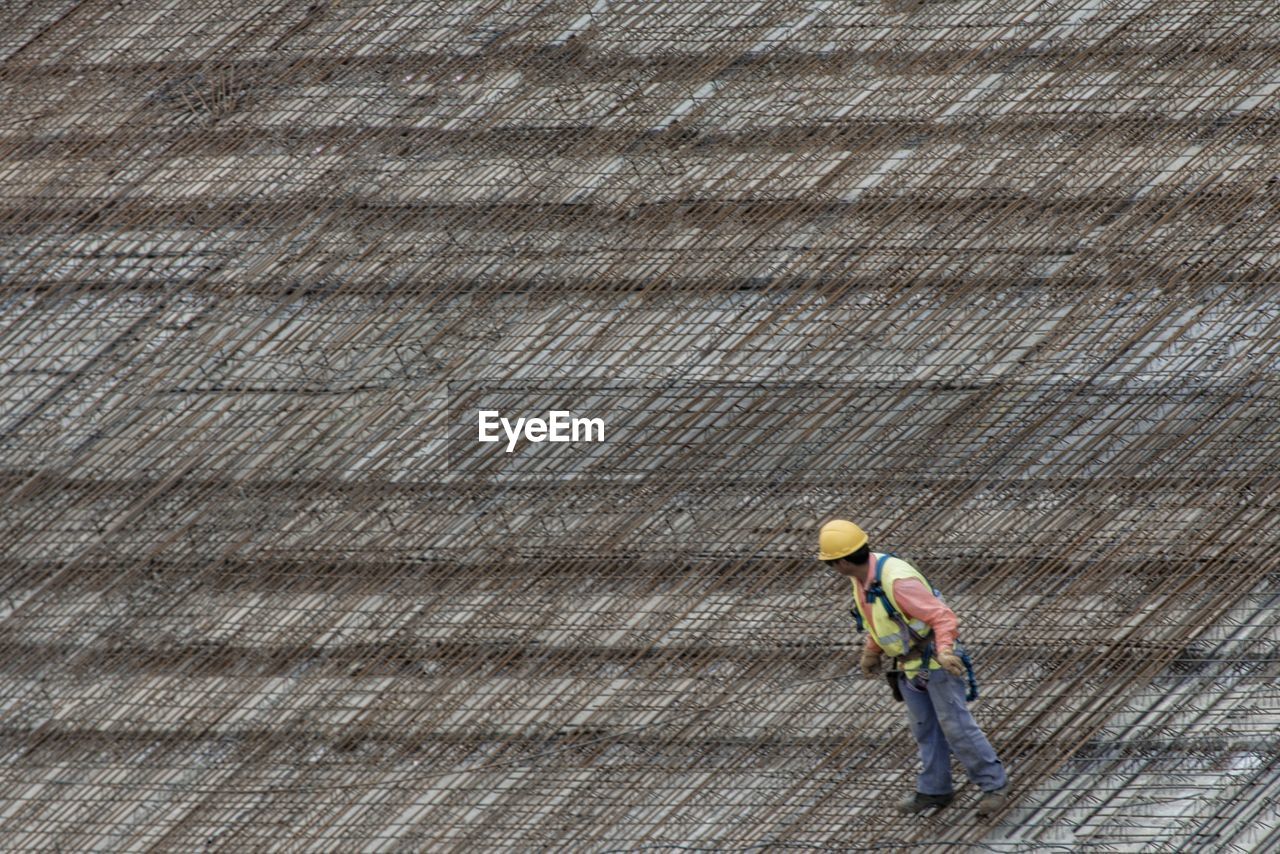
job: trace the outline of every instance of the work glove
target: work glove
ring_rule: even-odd
[[[954,676],[961,677],[965,676],[966,672],[963,661],[949,649],[937,651],[936,658],[940,665],[945,671]]]
[[[863,650],[860,663],[861,671],[866,678],[875,678],[881,671],[881,652],[873,647],[866,645]]]

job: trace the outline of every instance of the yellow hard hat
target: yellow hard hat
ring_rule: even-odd
[[[820,553],[817,559],[825,561],[846,557],[868,543],[868,536],[858,525],[846,520],[837,519],[828,522],[821,528],[819,536]]]

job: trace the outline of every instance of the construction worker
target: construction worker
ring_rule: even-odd
[[[903,699],[923,767],[914,793],[897,804],[899,812],[910,814],[947,806],[954,798],[950,756],[954,754],[983,794],[977,807],[978,815],[991,815],[1005,806],[1007,780],[1002,763],[970,713],[966,701],[967,664],[957,643],[958,619],[916,568],[901,558],[870,552],[867,533],[850,521],[837,519],[824,524],[819,535],[819,560],[851,581],[859,629],[866,628],[867,636],[861,656],[861,670],[866,678],[876,678],[882,671],[882,657],[889,656],[894,664],[888,674],[895,698]]]

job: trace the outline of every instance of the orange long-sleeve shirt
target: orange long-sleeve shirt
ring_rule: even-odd
[[[893,595],[899,609],[908,619],[919,619],[932,628],[935,651],[952,650],[957,640],[959,620],[953,611],[916,578],[898,580],[894,582]],[[867,599],[866,586],[855,577],[853,581],[865,614],[874,619],[872,608]],[[868,634],[866,642],[873,650],[881,651],[872,634]],[[876,630],[886,633],[896,631],[896,626],[883,627],[877,626]],[[879,555],[872,553],[871,566],[875,565]]]

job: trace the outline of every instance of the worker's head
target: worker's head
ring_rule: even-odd
[[[819,532],[819,552],[818,559],[841,574],[848,574],[854,571],[854,567],[863,567],[869,563],[870,555],[867,535],[859,526],[847,520],[837,519],[825,523]]]

